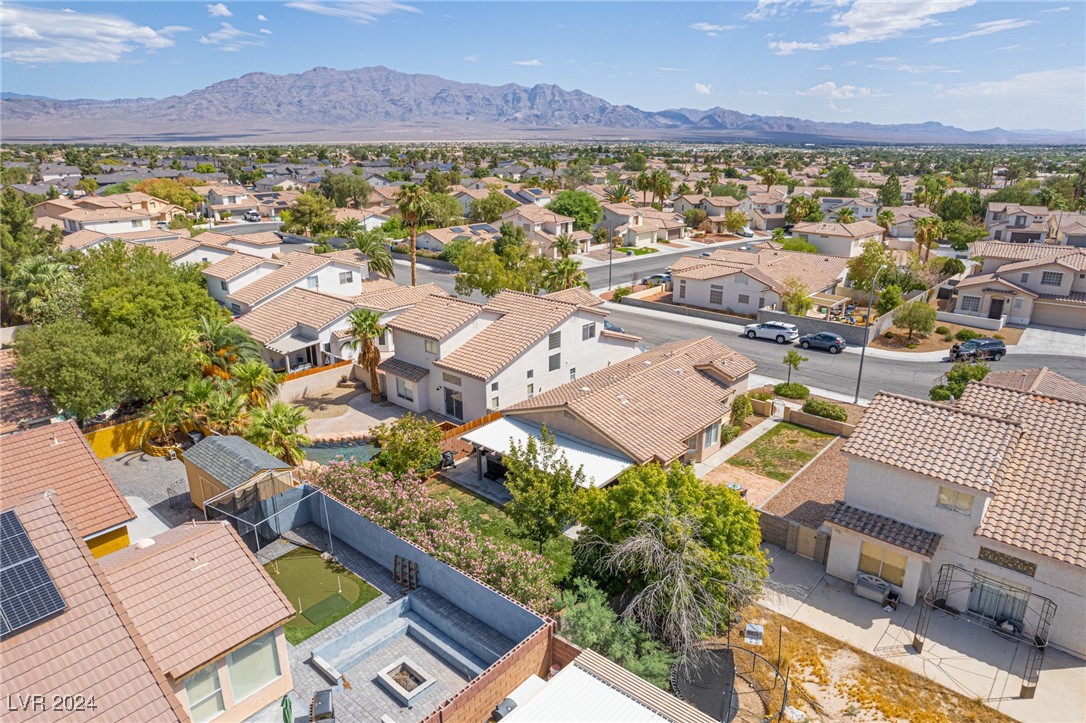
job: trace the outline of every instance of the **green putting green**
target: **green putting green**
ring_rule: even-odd
[[[378,596],[377,590],[339,564],[323,560],[318,552],[304,548],[298,548],[265,565],[265,569],[299,613],[285,624],[288,643],[297,644],[347,615]]]

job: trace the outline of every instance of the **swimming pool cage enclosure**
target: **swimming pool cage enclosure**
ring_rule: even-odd
[[[1052,600],[978,571],[970,571],[957,565],[945,564],[940,567],[938,576],[923,597],[914,633],[913,646],[917,652],[922,652],[933,610],[938,609],[960,620],[989,629],[1004,638],[1026,645],[1027,655],[1020,694],[1021,698],[1033,698],[1039,679],[1050,628],[1057,606]]]

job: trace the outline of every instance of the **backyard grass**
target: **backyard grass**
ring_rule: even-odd
[[[536,553],[538,549],[536,542],[519,537],[516,526],[506,513],[497,504],[457,486],[438,479],[432,479],[427,484],[431,495],[439,499],[451,499],[472,528],[478,533],[514,543]],[[542,555],[553,564],[554,574],[553,582],[558,583],[570,574],[573,565],[572,540],[562,535],[545,543]]]
[[[835,435],[827,434],[786,422],[781,422],[752,444],[728,460],[728,464],[749,468],[764,476],[786,483],[792,476],[834,439]]]
[[[645,255],[658,252],[658,249],[647,247],[636,247],[632,248],[626,248],[625,250],[627,253],[632,252],[636,256]]]
[[[289,643],[296,645],[349,614],[379,596],[380,592],[339,564],[323,560],[318,552],[304,548],[298,548],[265,565],[266,570],[299,613],[285,624],[285,634]]]

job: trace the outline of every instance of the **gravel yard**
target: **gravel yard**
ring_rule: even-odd
[[[776,494],[763,508],[768,513],[793,520],[807,527],[818,528],[829,514],[835,501],[844,498],[847,475],[847,460],[841,451],[846,439],[837,438],[820,456]]]

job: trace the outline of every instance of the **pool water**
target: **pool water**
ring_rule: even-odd
[[[346,459],[356,459],[360,461],[368,461],[374,457],[380,449],[376,446],[362,441],[348,441],[342,442],[320,443],[303,448],[306,454],[306,460],[314,461],[322,465],[334,460],[341,455]]]

